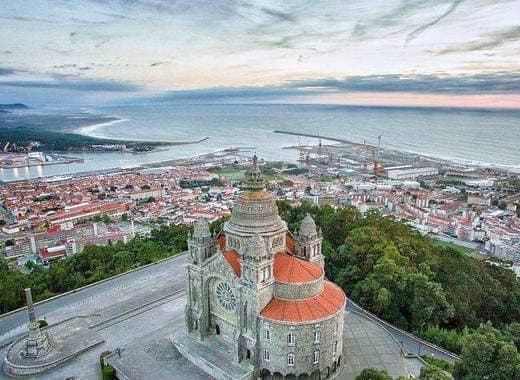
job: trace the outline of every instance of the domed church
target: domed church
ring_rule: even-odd
[[[250,365],[251,370],[249,377],[266,379],[303,378],[321,379],[334,376],[341,363],[343,336],[344,311],[346,304],[346,297],[342,289],[325,279],[322,251],[322,237],[311,216],[307,215],[303,221],[300,230],[293,235],[288,231],[286,223],[281,219],[273,196],[266,192],[255,155],[253,162],[253,169],[248,172],[245,189],[235,200],[230,220],[224,224],[223,231],[214,237],[211,233],[207,221],[202,219],[195,222],[193,232],[188,241],[190,261],[187,267],[187,301],[185,316],[188,335],[203,343],[207,340],[216,340],[223,346],[228,347],[233,356],[228,361]],[[213,376],[221,378],[216,371]]]

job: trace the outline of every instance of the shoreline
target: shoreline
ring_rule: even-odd
[[[381,148],[382,153],[385,151],[390,153],[407,154],[414,155],[426,160],[435,161],[446,164],[450,164],[458,166],[472,167],[478,169],[490,169],[499,170],[516,173],[520,173],[520,165],[508,164],[501,164],[482,161],[475,161],[458,157],[443,156],[427,153],[423,153],[411,150],[398,148]],[[350,145],[356,147],[360,147],[364,146],[374,151],[378,148],[373,145],[360,143],[328,136],[322,136],[305,133],[289,131],[275,130],[272,133],[291,135],[311,138],[332,141],[337,143]],[[287,146],[282,149],[298,149],[298,146]]]

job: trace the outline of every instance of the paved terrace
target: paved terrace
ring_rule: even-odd
[[[153,373],[162,379],[168,373],[178,374],[179,378],[208,379],[207,375],[187,361],[169,344],[168,337],[176,327],[183,325],[184,299],[184,276],[188,255],[181,255],[163,261],[61,296],[35,304],[37,318],[45,317],[50,324],[78,315],[89,316],[89,325],[94,333],[104,339],[103,343],[56,369],[37,378],[46,379],[63,379],[69,377],[76,379],[100,379],[99,354],[104,351],[121,348],[121,355],[112,355],[110,362],[131,374]],[[432,353],[445,359],[446,353],[401,332],[391,328],[367,314],[352,304],[348,313],[345,336],[347,350],[344,357],[353,356],[341,367],[352,366],[352,370],[342,373],[341,379],[352,379],[355,371],[369,365],[387,369],[392,373],[417,373],[420,364],[416,359],[404,360],[399,345],[402,340],[405,352],[418,352],[417,348],[422,346],[421,353]],[[0,361],[4,357],[8,343],[26,333],[27,311],[23,309],[0,316]]]

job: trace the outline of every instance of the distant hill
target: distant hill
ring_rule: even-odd
[[[8,110],[23,109],[27,109],[31,108],[26,105],[21,103],[14,103],[12,104],[0,104],[0,110]]]

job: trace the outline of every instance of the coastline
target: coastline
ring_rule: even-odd
[[[520,165],[509,164],[501,164],[482,161],[476,161],[459,157],[448,156],[444,155],[437,155],[433,153],[426,153],[408,149],[395,147],[390,147],[388,148],[381,148],[382,153],[383,152],[414,155],[426,160],[437,161],[441,163],[462,166],[472,167],[480,169],[490,169],[501,170],[516,173],[520,173]],[[341,144],[350,145],[356,147],[360,147],[364,146],[367,148],[375,151],[377,147],[373,145],[360,143],[334,137],[326,136],[322,136],[304,133],[290,131],[274,130],[272,133],[298,136],[324,140],[333,142],[337,144]],[[298,149],[298,146],[287,146],[282,149]]]
[[[96,135],[95,131],[101,127],[108,126],[127,121],[130,119],[120,118],[116,116],[111,116],[117,119],[113,120],[107,122],[97,123],[87,125],[75,128],[70,131],[70,133],[78,134],[79,135],[104,139],[117,140],[112,138],[108,138],[104,136]]]

